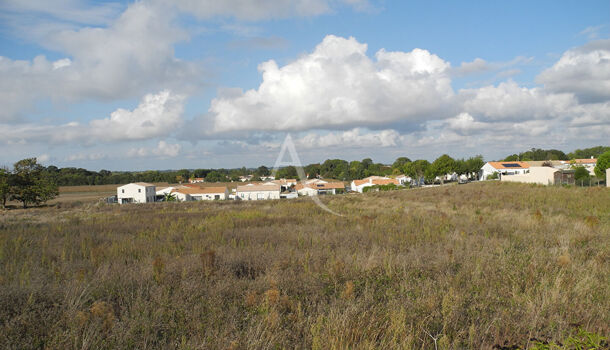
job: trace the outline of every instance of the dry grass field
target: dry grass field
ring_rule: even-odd
[[[598,338],[610,335],[610,190],[605,188],[563,188],[492,182],[356,195],[326,196],[321,200],[343,217],[328,214],[308,199],[252,202],[218,202],[160,203],[122,206],[88,202],[0,212],[0,349],[92,349],[303,349],[433,349],[552,348],[543,342],[556,343],[559,348],[576,348],[573,344],[589,336],[603,349],[608,344]]]

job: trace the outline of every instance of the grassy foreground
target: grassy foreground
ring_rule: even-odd
[[[322,200],[343,218],[326,213],[308,199],[259,202],[187,203],[163,203],[127,206],[92,204],[0,212],[0,348],[98,349],[109,348],[250,349],[285,348],[344,349],[348,348],[393,349],[440,349],[534,347],[536,340],[567,344],[565,340],[583,330],[608,338],[610,325],[610,190],[603,188],[563,188],[492,182],[380,193],[326,197]]]

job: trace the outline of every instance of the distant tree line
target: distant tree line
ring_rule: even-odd
[[[37,163],[36,158],[27,158],[19,161],[15,163],[12,170],[5,168],[0,168],[0,201],[4,209],[8,200],[14,200],[22,203],[25,209],[28,205],[44,203],[58,195],[58,186],[47,174],[44,167]]]
[[[471,178],[478,179],[478,172],[485,163],[481,155],[464,159],[454,159],[445,153],[432,162],[422,159],[412,160],[407,157],[399,157],[390,165],[373,162],[371,158],[360,160],[348,161],[340,159],[329,159],[321,163],[315,163],[305,166],[304,170],[309,178],[320,177],[345,181],[349,181],[375,175],[382,176],[404,174],[418,180],[430,182],[446,174],[466,175]],[[134,182],[165,182],[169,183],[186,182],[193,178],[202,178],[207,182],[239,181],[242,176],[252,175],[252,181],[258,181],[263,177],[271,175],[271,169],[265,166],[256,168],[218,169],[188,169],[161,171],[157,170],[141,171],[110,171],[106,170],[94,171],[81,168],[59,168],[52,165],[45,168],[40,165],[40,175],[59,186],[87,185],[122,184]],[[586,149],[578,149],[566,155],[563,151],[553,149],[545,150],[536,148],[506,157],[503,161],[512,161],[565,160],[580,158],[600,157],[602,153],[610,151],[610,147],[600,146]],[[298,178],[297,169],[293,166],[279,168],[275,175],[278,178]]]
[[[591,147],[593,148],[578,149],[567,154],[562,151],[554,149],[550,149],[546,150],[542,149],[534,148],[528,151],[510,155],[503,159],[503,161],[534,161],[557,160],[587,159],[592,157],[597,158],[602,154],[610,150],[610,147],[602,146]]]

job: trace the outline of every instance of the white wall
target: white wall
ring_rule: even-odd
[[[554,184],[554,173],[560,170],[549,167],[529,167],[530,172],[526,174],[516,175],[507,175],[501,177],[501,181],[510,182],[533,183],[539,184],[546,185]]]
[[[280,191],[276,190],[271,190],[269,191],[255,191],[237,192],[236,198],[237,197],[243,200],[259,200],[276,199],[280,199]]]
[[[154,202],[156,193],[155,192],[155,186],[148,186],[148,187],[132,183],[130,184],[124,185],[117,188],[117,194],[118,202],[122,204],[130,202],[131,203],[141,203]]]
[[[219,196],[218,200],[226,200],[228,197],[228,190],[225,190],[225,192],[217,193],[194,194],[191,194],[191,197],[197,196],[198,197],[202,197],[194,200],[216,200],[215,196]]]
[[[317,194],[317,190],[309,187],[305,187],[301,189],[300,189],[297,191],[299,195],[306,196],[318,195]]]

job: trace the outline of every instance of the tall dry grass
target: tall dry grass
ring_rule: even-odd
[[[610,332],[610,190],[603,188],[557,188],[504,183],[479,183],[466,185],[322,198],[325,203],[344,217],[330,215],[306,199],[285,201],[161,203],[125,206],[90,204],[68,208],[54,207],[3,212],[0,221],[0,347],[10,349],[39,348],[59,349],[170,348],[188,349],[203,348],[238,349],[296,348],[337,349],[357,348],[414,349],[450,349],[534,346],[532,339],[558,342],[581,329],[606,337]]]

